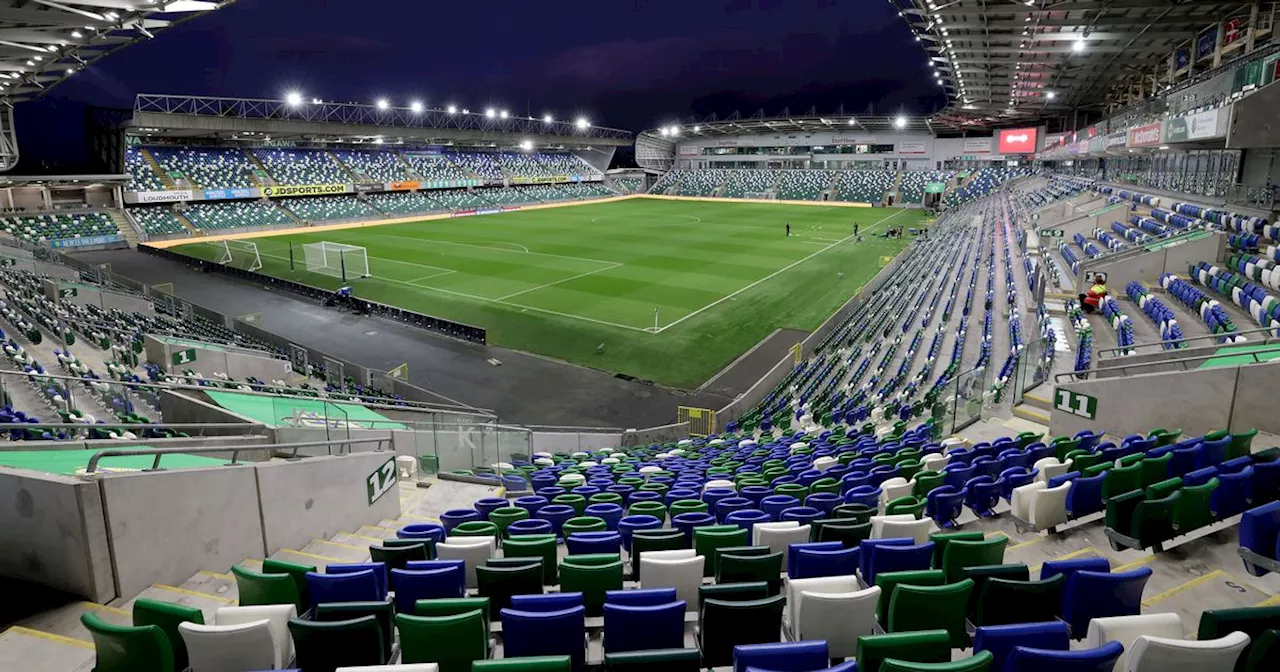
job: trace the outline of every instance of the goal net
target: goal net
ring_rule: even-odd
[[[249,271],[255,271],[262,268],[261,258],[256,243],[249,241],[229,241],[213,243],[219,247],[218,263]]]
[[[367,259],[367,250],[363,247],[325,241],[324,242],[303,244],[306,270],[313,272],[340,278],[344,280],[351,278],[371,277]]]

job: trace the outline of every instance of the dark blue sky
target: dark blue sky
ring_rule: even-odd
[[[843,103],[849,112],[864,113],[872,103],[878,112],[930,113],[946,102],[929,75],[924,52],[887,0],[483,0],[241,0],[235,4],[119,52],[82,71],[39,102],[19,105],[17,123],[24,154],[56,157],[80,151],[71,140],[82,135],[84,104],[127,108],[139,92],[278,98],[290,89],[327,100],[371,101],[384,96],[402,105],[416,97],[430,105],[499,106],[520,113],[585,114],[599,124],[638,131],[693,115],[766,112],[831,111]]]

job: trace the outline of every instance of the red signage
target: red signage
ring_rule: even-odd
[[[1151,124],[1133,128],[1128,131],[1128,140],[1127,145],[1130,147],[1138,147],[1159,145],[1161,141],[1161,122]]]
[[[1009,129],[1000,131],[998,144],[999,154],[1034,154],[1037,149],[1037,129],[1032,128],[1024,129]]]

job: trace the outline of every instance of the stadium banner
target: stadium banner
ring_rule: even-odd
[[[1127,142],[1127,135],[1123,132],[1107,135],[1106,144],[1106,149],[1110,149],[1121,148],[1125,146]]]
[[[1142,147],[1159,145],[1162,138],[1161,128],[1162,124],[1159,122],[1133,128],[1128,131],[1128,136],[1127,147]]]
[[[549,176],[523,176],[511,177],[510,183],[516,185],[543,184],[549,184],[569,182],[571,178],[566,175],[553,175]],[[579,179],[573,181],[581,181],[581,177]]]
[[[1245,36],[1248,30],[1243,25],[1243,21],[1240,17],[1228,21],[1223,24],[1224,30],[1222,40],[1222,45],[1224,48],[1229,45],[1234,43]]]
[[[422,185],[419,181],[395,181],[386,183],[385,188],[390,191],[411,191],[420,189]]]
[[[963,154],[987,154],[991,152],[991,138],[979,138],[975,139],[965,139],[963,146]]]
[[[168,191],[154,191],[134,192],[138,203],[151,203],[182,202],[194,200],[194,193],[190,190],[172,190]]]
[[[261,191],[256,188],[232,188],[230,189],[210,189],[204,190],[203,194],[204,200],[220,200],[233,199],[256,198],[261,195]]]
[[[263,196],[270,198],[275,198],[295,196],[304,196],[342,194],[351,193],[351,184],[331,184],[285,185],[262,187]]]
[[[383,183],[358,183],[354,185],[355,191],[359,193],[380,191],[385,189]]]
[[[522,206],[516,205],[506,205],[499,207],[502,212],[514,211],[515,210],[520,210]]]
[[[119,235],[102,235],[86,237],[63,239],[56,239],[49,241],[51,248],[74,248],[119,243],[124,242],[123,236]]]
[[[450,216],[453,217],[460,217],[481,215],[496,214],[502,212],[508,208],[490,207],[487,208],[476,208],[460,210],[452,212]]]
[[[454,211],[449,215],[452,217],[460,217],[471,216],[477,214],[475,209],[465,209],[461,210]]]
[[[1196,60],[1198,61],[1208,57],[1213,53],[1217,46],[1217,26],[1213,26],[1197,36],[1196,41]]]
[[[926,143],[922,142],[901,142],[897,144],[897,152],[900,154],[925,154],[928,152]]]
[[[681,146],[677,154],[682,157],[693,157],[701,155],[701,148],[697,147]]]
[[[946,186],[946,184],[942,182],[931,182],[926,184],[925,193],[936,194],[944,193]]]
[[[456,180],[431,180],[420,182],[420,189],[446,189],[484,186],[483,180],[472,178]]]
[[[1190,64],[1191,52],[1189,46],[1183,46],[1177,48],[1174,53],[1174,67],[1175,71],[1180,71],[1186,69]]]
[[[1218,136],[1218,109],[1212,110],[1182,117],[1169,118],[1166,134],[1166,142],[1172,143],[1208,139]]]
[[[1037,138],[1038,128],[1025,128],[1023,129],[1008,129],[1000,131],[998,137],[998,150],[1000,154],[1034,154],[1037,149]]]

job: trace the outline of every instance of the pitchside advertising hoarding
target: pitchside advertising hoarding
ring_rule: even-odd
[[[990,154],[992,138],[979,138],[977,139],[965,139],[963,146],[963,154]]]
[[[1200,140],[1213,138],[1219,135],[1217,130],[1219,115],[1217,109],[1181,117],[1177,117],[1167,120],[1166,142],[1175,143],[1193,140]]]
[[[346,184],[312,184],[310,185],[277,185],[262,188],[263,196],[270,198],[341,194],[349,193],[352,185]]]
[[[1161,130],[1162,126],[1158,121],[1157,123],[1150,124],[1133,128],[1128,131],[1128,136],[1127,147],[1143,147],[1159,145],[1162,138]]]
[[[195,194],[190,190],[170,190],[168,191],[152,191],[136,192],[137,203],[145,203],[185,202],[193,200]]]
[[[1038,128],[1026,128],[1024,129],[1012,129],[1000,130],[998,138],[998,150],[1000,154],[1034,154],[1037,150],[1037,138]]]
[[[928,152],[926,143],[922,142],[900,142],[897,146],[897,150],[899,154],[925,154]]]
[[[234,188],[230,189],[209,189],[203,191],[204,200],[221,200],[234,199],[255,198],[260,195],[260,191],[255,188]]]
[[[1106,144],[1106,148],[1109,149],[1123,148],[1127,142],[1127,135],[1123,132],[1107,135]]]

